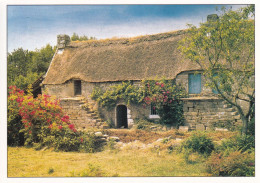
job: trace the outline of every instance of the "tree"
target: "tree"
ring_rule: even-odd
[[[8,67],[7,78],[8,82],[8,86],[14,85],[20,88],[25,89],[26,89],[29,84],[31,84],[47,71],[48,68],[51,60],[55,52],[56,48],[51,46],[48,43],[47,45],[39,50],[37,49],[34,51],[23,50],[22,48],[15,50],[11,53],[8,53],[7,62]]]
[[[206,84],[218,92],[218,96],[225,100],[228,103],[235,107],[240,115],[243,125],[242,134],[247,134],[248,128],[248,124],[253,117],[254,113],[255,99],[254,74],[255,74],[254,57],[255,46],[254,27],[254,6],[252,5],[236,11],[228,10],[222,7],[222,13],[219,17],[201,24],[199,28],[191,25],[190,26],[185,37],[180,43],[179,48],[185,57],[198,64],[204,72],[204,75],[206,79]],[[252,14],[252,18],[248,16]],[[244,107],[246,103],[247,108]]]
[[[87,35],[79,36],[77,35],[79,34],[73,33],[73,35],[71,37],[71,41],[83,41],[92,40],[96,40],[96,38],[91,36],[92,37],[85,36]]]

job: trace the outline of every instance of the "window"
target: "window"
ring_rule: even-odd
[[[149,118],[160,118],[156,110],[156,108],[154,104],[151,104],[151,106]]]
[[[74,95],[76,96],[77,95],[81,95],[81,80],[75,80],[74,83]]]
[[[190,94],[197,94],[201,93],[201,74],[189,74],[188,77],[189,93]]]

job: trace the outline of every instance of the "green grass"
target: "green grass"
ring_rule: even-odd
[[[50,150],[40,151],[36,151],[32,148],[16,147],[8,147],[8,177],[56,177],[79,176],[110,176],[108,177],[117,176],[129,177],[134,176],[212,176],[206,172],[203,160],[198,159],[195,163],[186,164],[181,154],[174,154],[176,153],[169,154],[165,151],[160,152],[160,156],[159,154],[150,150],[128,150],[114,151],[108,150],[96,153],[58,152],[54,152]]]

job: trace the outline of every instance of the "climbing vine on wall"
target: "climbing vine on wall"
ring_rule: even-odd
[[[150,106],[152,103],[160,117],[160,122],[164,124],[172,124],[181,125],[183,121],[183,112],[182,107],[183,109],[181,98],[186,96],[185,90],[179,86],[174,83],[170,80],[160,79],[162,80],[143,80],[140,85],[133,85],[130,81],[126,82],[122,82],[121,84],[113,85],[108,88],[104,91],[100,88],[95,88],[92,93],[91,98],[97,101],[101,107],[105,107],[110,108],[115,107],[119,100],[123,100],[129,105],[130,103],[135,104],[141,104],[144,108]]]

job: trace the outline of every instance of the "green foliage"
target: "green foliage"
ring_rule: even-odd
[[[202,23],[199,28],[194,26],[190,26],[185,37],[180,43],[179,48],[185,57],[198,64],[204,72],[206,79],[206,85],[219,92],[219,96],[228,102],[228,103],[237,108],[243,122],[243,133],[247,134],[247,125],[250,120],[250,118],[255,101],[255,89],[254,82],[255,68],[254,64],[255,58],[254,54],[255,50],[255,35],[254,37],[255,27],[254,20],[249,18],[250,13],[254,17],[254,6],[250,4],[250,6],[236,11],[228,10],[222,7],[222,13],[217,20]],[[243,111],[240,101],[242,100],[248,103],[249,109],[248,111]]]
[[[23,50],[22,48],[15,50],[11,53],[8,53],[7,62],[7,70],[8,68],[7,77],[8,87],[14,85],[18,87],[19,88],[26,89],[29,84],[31,84],[47,71],[50,62],[55,52],[56,48],[51,46],[48,43],[46,46],[38,50],[38,48],[34,51]]]
[[[183,115],[183,104],[181,100],[180,99],[187,96],[186,95],[185,89],[175,84],[173,81],[169,80],[161,79],[163,80],[146,80],[142,82],[143,84],[143,93],[144,97],[143,101],[145,105],[149,105],[153,104],[153,105],[160,117],[160,122],[163,124],[181,126],[184,118]]]
[[[124,100],[127,105],[132,104],[142,104],[144,107],[152,105],[153,103],[160,117],[160,122],[163,124],[168,124],[172,125],[174,124],[178,126],[182,124],[183,120],[183,105],[180,99],[181,98],[186,96],[185,90],[179,86],[175,85],[172,81],[162,79],[157,81],[153,80],[143,80],[140,86],[133,85],[130,81],[110,86],[106,91],[103,91],[99,88],[95,88],[92,93],[91,96],[92,99],[97,101],[101,106],[109,108],[115,107],[117,103],[120,99]]]
[[[135,122],[136,126],[137,129],[146,130],[150,130],[150,128],[149,127],[153,124],[151,122],[144,119],[140,119]]]
[[[226,156],[216,153],[212,154],[208,159],[206,163],[207,169],[207,170],[215,176],[254,176],[255,174],[255,162],[254,158],[255,154],[246,152],[242,153],[239,151],[234,151]]]
[[[83,41],[92,40],[96,40],[96,38],[91,36],[92,37],[88,37],[84,35],[82,36],[78,36],[78,34],[74,33],[73,34],[71,37],[71,41]]]
[[[48,95],[40,95],[36,98],[32,98],[32,94],[29,89],[27,94],[24,93],[24,91],[19,89],[14,86],[9,86],[8,107],[8,144],[13,146],[18,145],[33,146],[37,149],[41,149],[43,147],[53,147],[57,151],[73,151],[94,152],[102,146],[97,139],[94,134],[88,133],[78,132],[75,128],[74,124],[70,124],[69,116],[65,115],[62,110],[59,104],[58,100]]]
[[[136,86],[132,85],[130,81],[126,82],[122,82],[122,84],[113,85],[108,88],[105,92],[102,92],[100,88],[95,88],[92,93],[91,96],[91,98],[97,101],[101,106],[109,108],[115,107],[115,106],[119,99],[123,99],[127,104],[134,103],[138,103],[142,98],[142,97],[139,91],[141,90]]]
[[[54,169],[53,168],[49,168],[48,173],[49,174],[50,174],[54,173]]]
[[[231,152],[232,151],[241,151],[242,153],[244,152],[255,148],[255,140],[254,136],[246,135],[238,135],[229,139],[223,140],[220,146],[217,148],[219,152],[221,152],[227,154]]]
[[[107,175],[101,170],[99,166],[94,165],[90,163],[89,163],[87,168],[77,173],[75,172],[71,172],[71,176],[76,177],[102,177]]]
[[[21,117],[17,115],[10,115],[8,116],[7,131],[7,144],[10,146],[21,146],[23,145],[25,140],[24,139],[24,134],[21,130],[23,127],[23,125],[21,121]],[[7,109],[10,110],[10,109],[11,108]]]
[[[210,154],[214,149],[215,148],[213,143],[211,139],[204,133],[206,132],[194,132],[191,136],[184,141],[181,146],[182,151],[186,152],[196,152],[200,154],[206,155],[210,155]]]

